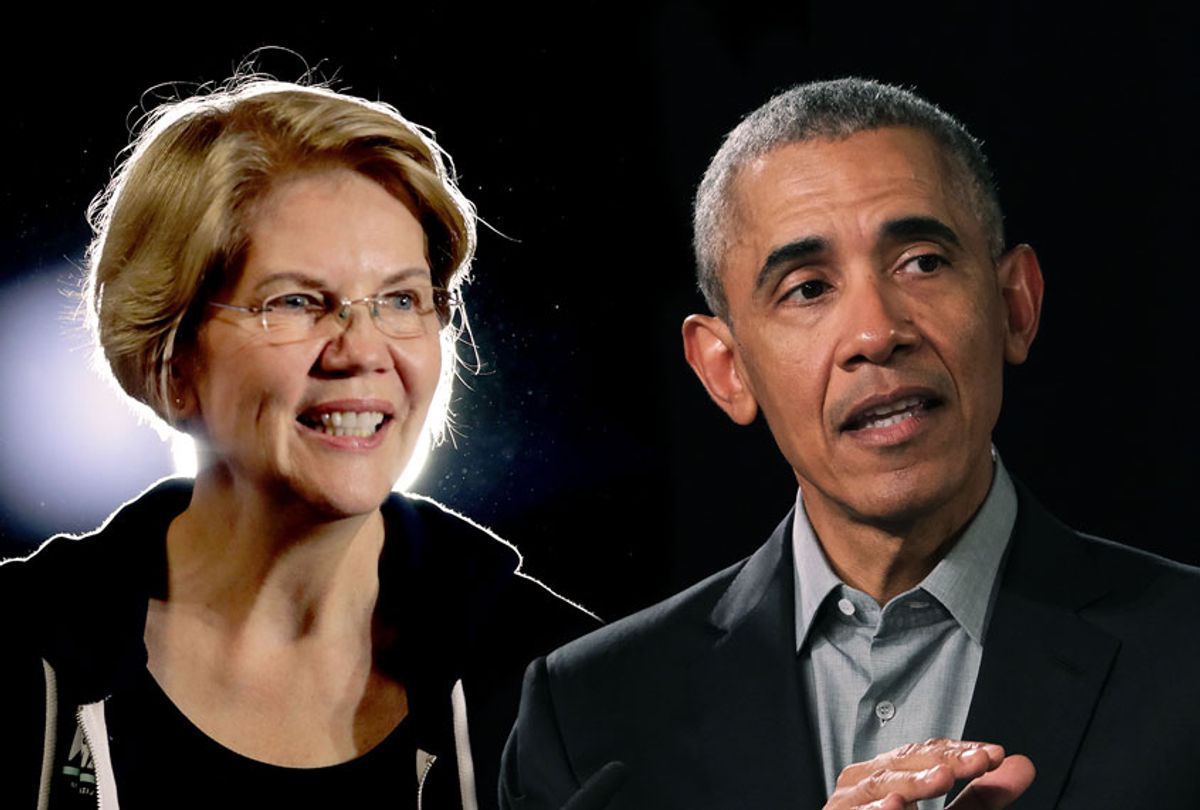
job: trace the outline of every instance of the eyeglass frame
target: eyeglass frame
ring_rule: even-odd
[[[326,317],[335,314],[340,321],[347,322],[351,306],[358,304],[367,304],[370,318],[376,329],[385,336],[394,339],[405,339],[418,336],[422,333],[403,335],[393,335],[384,330],[379,323],[379,313],[385,294],[378,293],[358,298],[339,297],[329,293],[305,293],[303,294],[318,294],[324,299],[326,311],[314,321],[314,326]],[[222,309],[260,316],[259,320],[264,332],[270,340],[271,331],[267,324],[267,315],[274,310],[267,304],[273,300],[295,294],[299,291],[290,291],[268,297],[259,305],[242,305],[213,301],[206,302],[211,306]],[[462,304],[458,292],[434,285],[431,289],[435,301],[439,293],[446,296],[445,317],[434,302],[427,310],[415,310],[420,315],[435,314],[439,323],[439,332],[451,324],[454,312]]]

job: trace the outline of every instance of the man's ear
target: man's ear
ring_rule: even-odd
[[[736,345],[729,325],[717,317],[701,315],[692,315],[684,320],[682,331],[686,359],[715,403],[735,422],[742,425],[751,424],[757,413],[757,402],[746,381],[738,359]]]
[[[1038,329],[1044,293],[1044,281],[1036,254],[1029,245],[1021,244],[1011,249],[1000,258],[997,268],[998,279],[1006,311],[1005,359],[1010,363],[1019,364],[1025,361]]]

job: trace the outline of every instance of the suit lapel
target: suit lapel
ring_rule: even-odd
[[[1020,502],[1017,524],[984,644],[984,653],[963,738],[1003,744],[1008,752],[1028,755],[1038,769],[1036,781],[1020,802],[1020,806],[1053,806],[1062,790],[1119,645],[1117,641],[1080,618],[1077,611],[1106,592],[1109,584],[1094,572],[1076,535],[1045,512],[1022,487],[1018,487]]]
[[[738,768],[738,778],[713,778],[714,790],[723,784],[735,786],[736,795],[711,795],[710,807],[820,807],[825,801],[819,754],[803,698],[795,649],[793,562],[790,543],[792,518],[790,514],[767,541],[746,563],[709,616],[714,629],[713,708],[701,722],[705,743],[711,753],[704,758],[723,769]]]

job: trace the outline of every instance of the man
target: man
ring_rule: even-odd
[[[527,674],[521,712],[505,755],[502,800],[509,808],[785,808],[937,808],[950,796],[954,807],[1195,807],[1190,778],[1200,705],[1188,692],[1200,679],[1200,646],[1190,637],[1200,614],[1200,577],[1195,570],[1075,533],[1055,521],[1007,473],[990,443],[1000,408],[1003,364],[1024,361],[1037,331],[1044,287],[1037,257],[1028,245],[1004,249],[1001,216],[989,170],[977,144],[954,119],[908,91],[852,78],[795,87],[751,114],[729,135],[710,165],[695,201],[695,238],[700,284],[714,315],[688,317],[683,330],[687,358],[713,400],[739,425],[762,412],[799,485],[797,507],[755,555],[683,593],[535,661]]]

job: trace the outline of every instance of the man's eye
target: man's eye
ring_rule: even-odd
[[[803,300],[812,300],[818,298],[823,295],[831,289],[831,285],[822,280],[816,279],[811,279],[802,282],[790,289],[787,294],[786,298],[799,298]]]
[[[282,312],[307,312],[322,311],[326,308],[324,301],[321,297],[311,293],[294,292],[273,296],[264,302],[263,308],[269,311]]]
[[[948,263],[942,256],[930,253],[916,256],[906,261],[904,266],[917,272],[924,274],[932,273],[946,266]]]

